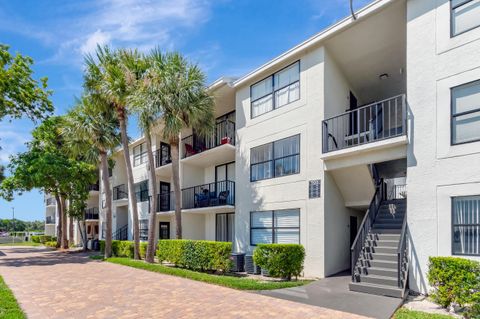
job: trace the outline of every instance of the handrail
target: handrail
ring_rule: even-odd
[[[400,288],[401,282],[401,273],[405,250],[407,249],[405,239],[406,239],[407,227],[407,212],[405,212],[402,228],[400,236],[400,240],[397,249],[397,262],[398,260],[397,268],[398,272],[397,273],[397,279],[398,285]],[[408,274],[408,270],[407,268],[407,272]]]

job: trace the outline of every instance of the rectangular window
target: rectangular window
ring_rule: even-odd
[[[147,162],[147,152],[146,145],[147,144],[143,143],[139,145],[138,145],[133,148],[134,163],[134,167],[142,164]]]
[[[216,214],[216,241],[233,242],[234,238],[235,226],[235,213],[223,213],[221,214]]]
[[[480,196],[467,196],[463,197],[454,197],[452,200],[452,255],[463,255],[480,256]]]
[[[250,221],[250,244],[254,246],[260,243],[291,243],[300,244],[300,209],[290,209],[288,210],[263,211],[251,212]]]
[[[253,118],[283,106],[299,99],[300,97],[300,60],[255,84],[251,86],[251,118]]]
[[[251,149],[251,167],[250,171],[251,175],[251,181],[254,181],[300,173],[300,135],[296,135],[290,137],[256,147]]]
[[[143,202],[148,201],[148,195],[149,197],[148,190],[148,181],[147,180],[137,183],[134,184],[135,193],[137,200],[137,202]]]
[[[451,119],[451,141],[452,145],[476,141],[480,141],[480,80],[459,86],[458,86],[451,89],[451,110],[452,114]]]
[[[140,240],[144,241],[148,240],[148,221],[149,223],[148,219],[142,219],[140,220],[139,221],[139,232]]]
[[[451,36],[455,36],[473,29],[480,26],[480,0],[451,0]]]

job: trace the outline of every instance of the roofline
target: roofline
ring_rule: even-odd
[[[241,77],[232,83],[234,87],[238,87],[250,81],[264,71],[277,65],[289,59],[293,56],[315,45],[337,33],[342,31],[387,5],[397,0],[377,0],[354,12],[357,18],[355,21],[351,15],[330,26],[309,38],[303,42],[290,49],[269,61],[252,71]]]
[[[213,91],[219,88],[224,85],[229,85],[227,86],[233,87],[233,83],[239,78],[231,77],[227,77],[223,76],[211,83],[207,88],[208,90]]]

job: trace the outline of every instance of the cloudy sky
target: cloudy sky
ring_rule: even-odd
[[[210,82],[222,76],[241,76],[349,14],[349,0],[136,0],[94,0],[90,1],[26,0],[18,1],[0,0],[0,43],[9,44],[13,53],[18,51],[35,59],[35,77],[49,77],[49,87],[54,91],[53,100],[57,114],[64,114],[72,104],[75,97],[81,95],[83,56],[94,51],[97,44],[135,48],[146,52],[155,47],[166,51],[175,50],[181,52],[204,68]],[[4,120],[0,125],[0,163],[6,165],[11,154],[24,150],[34,124],[26,120],[12,121]],[[15,198],[13,202],[0,201],[0,218],[11,217],[11,207],[15,207],[16,217],[27,220],[44,219],[43,195],[35,191]],[[133,118],[129,126],[129,134],[133,139],[139,135]],[[354,0],[355,9],[368,4],[371,0]]]

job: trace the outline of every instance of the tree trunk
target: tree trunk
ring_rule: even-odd
[[[61,247],[62,233],[62,222],[61,203],[60,196],[57,194],[55,194],[56,205],[57,215],[58,215],[57,220],[56,230],[57,242],[56,247],[59,248]]]
[[[149,184],[149,217],[148,238],[148,242],[146,254],[145,258],[147,262],[152,263],[154,262],[156,238],[155,236],[156,232],[156,225],[157,191],[157,185],[155,171],[155,166],[152,148],[150,129],[145,132],[146,147],[147,149],[148,162]]]
[[[69,216],[69,227],[68,225],[69,231],[69,245],[72,245],[74,242],[74,218],[71,216]]]
[[[124,157],[126,169],[127,177],[128,194],[130,210],[132,214],[133,224],[134,250],[134,259],[140,259],[140,250],[139,225],[137,203],[134,187],[134,182],[133,178],[132,165],[130,159],[128,140],[127,132],[126,127],[125,110],[121,107],[117,107],[117,112],[120,124],[121,140],[124,153]]]
[[[78,227],[81,238],[82,246],[84,252],[87,251],[87,242],[86,225],[84,217],[80,223],[80,220],[77,220],[77,227]],[[81,226],[83,223],[83,229]]]
[[[177,136],[170,140],[171,151],[172,167],[173,183],[174,187],[175,205],[176,232],[176,239],[182,239],[182,227],[181,204],[181,191],[180,187],[179,164],[180,164],[179,157],[179,137]]]
[[[60,197],[61,217],[61,226],[62,230],[61,243],[61,248],[66,249],[68,249],[68,241],[67,234],[68,236],[67,227],[66,208],[65,198],[61,195]]]
[[[112,256],[112,192],[110,188],[110,184],[108,170],[108,164],[107,155],[106,151],[100,151],[101,167],[101,173],[100,173],[102,181],[102,190],[105,194],[105,207],[106,225],[105,244],[105,248],[104,255],[106,259]]]

